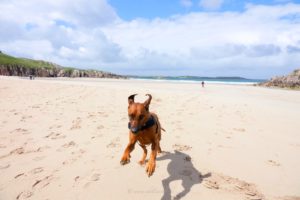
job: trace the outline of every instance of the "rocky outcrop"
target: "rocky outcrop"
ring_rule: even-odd
[[[266,82],[261,83],[259,84],[260,86],[273,87],[290,88],[296,89],[300,89],[300,69],[295,69],[291,74],[284,76],[275,77],[270,80]]]
[[[25,58],[19,58],[15,57],[5,54],[0,51],[0,75],[9,76],[25,76],[48,77],[80,77],[103,78],[115,78],[120,79],[118,78],[126,79],[126,76],[117,75],[112,73],[95,70],[87,70],[65,67],[63,67],[54,63],[41,60],[36,60]]]
[[[0,64],[0,75],[9,76],[27,76],[32,75],[38,77],[80,77],[101,78],[112,78],[123,79],[127,77],[119,75],[118,75],[111,73],[94,70],[83,70],[71,68],[55,67],[45,67],[31,68],[20,65],[14,64]]]

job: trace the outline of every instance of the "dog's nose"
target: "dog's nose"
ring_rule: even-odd
[[[137,128],[139,127],[132,127],[131,130],[133,133],[137,133],[139,129]]]

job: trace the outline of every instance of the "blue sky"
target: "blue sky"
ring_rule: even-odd
[[[287,3],[299,3],[300,1],[292,0],[259,0],[249,1],[227,0],[211,0],[207,1],[191,0],[181,0],[183,1],[168,0],[109,0],[109,4],[113,6],[120,17],[126,20],[133,20],[137,18],[145,18],[149,19],[170,17],[170,16],[178,14],[187,14],[191,12],[217,12],[236,11],[240,12],[244,11],[247,4],[260,5],[283,5]],[[211,2],[206,4],[202,2]]]
[[[47,60],[62,65],[83,68],[104,70],[120,74],[143,75],[175,75],[222,76],[241,76],[249,78],[266,78],[289,73],[296,68],[300,68],[300,1],[286,0],[252,1],[222,0],[129,0],[125,1],[117,0],[62,0],[58,1],[48,0],[29,0],[20,2],[19,0],[1,0],[0,5],[0,51],[16,56]]]

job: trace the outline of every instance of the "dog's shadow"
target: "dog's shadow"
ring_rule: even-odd
[[[177,200],[180,199],[189,193],[193,185],[198,184],[200,184],[203,180],[204,179],[210,177],[211,175],[210,173],[203,175],[193,166],[192,161],[190,156],[182,152],[175,150],[174,153],[168,152],[164,152],[161,156],[157,158],[158,161],[162,160],[166,160],[170,159],[171,160],[167,167],[167,168],[169,175],[166,179],[162,180],[163,190],[164,188],[164,193],[161,199],[162,200],[171,200],[171,194],[170,183],[173,181],[181,180],[182,184],[183,190],[179,193],[173,198]]]

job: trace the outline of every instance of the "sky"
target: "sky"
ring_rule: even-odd
[[[15,56],[50,61],[65,66],[69,66],[87,69],[97,69],[125,75],[166,75],[177,76],[184,75],[207,76],[239,76],[249,78],[269,78],[273,76],[287,74],[300,66],[300,0],[261,0],[249,1],[227,0],[82,0],[28,0],[24,1],[14,0],[0,0],[0,51]]]

